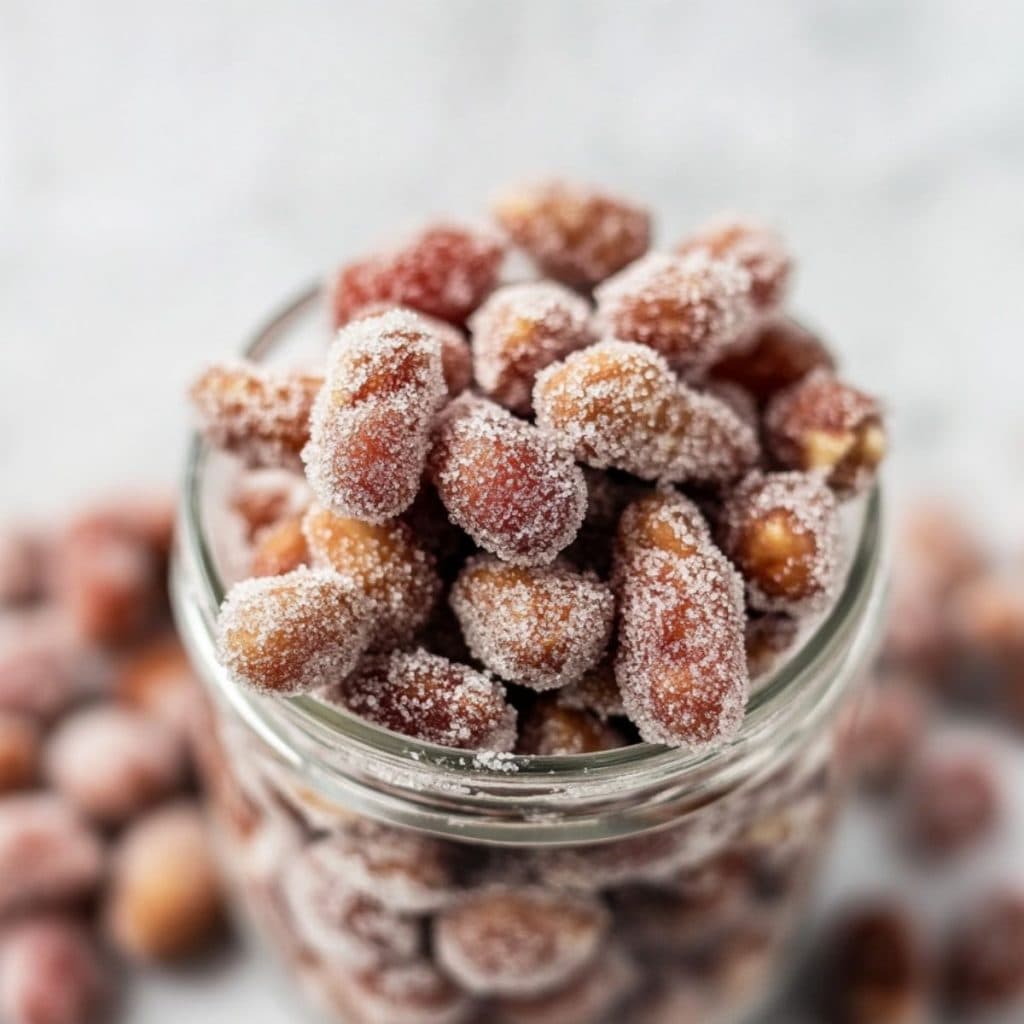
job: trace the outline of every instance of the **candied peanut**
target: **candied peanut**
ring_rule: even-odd
[[[402,915],[386,907],[368,894],[349,886],[332,855],[334,841],[330,838],[311,844],[287,865],[283,879],[283,895],[293,921],[303,941],[332,963],[362,968],[382,963],[411,960],[419,953],[422,942],[420,923],[417,919]]]
[[[342,1014],[342,1019],[363,1024],[464,1024],[474,1008],[471,999],[424,958],[408,963],[378,965],[353,972],[332,971],[327,985],[333,1008]]]
[[[466,990],[480,995],[531,996],[555,989],[583,970],[596,954],[609,924],[607,910],[596,900],[546,889],[493,886],[474,891],[458,903],[442,911],[434,920],[433,943],[438,964]]]
[[[406,312],[417,315],[420,322],[427,327],[439,340],[441,347],[442,370],[449,397],[456,397],[471,385],[473,378],[473,362],[471,349],[465,335],[461,329],[448,322],[412,309],[405,309]],[[402,309],[406,307],[385,303],[377,303],[360,310],[355,319],[377,316],[392,309]]]
[[[464,749],[511,751],[515,741],[515,711],[507,701],[504,686],[469,667],[419,649],[411,653],[395,652],[389,655],[365,659],[356,671],[325,693],[324,698],[343,705],[354,713],[379,726],[422,741]]]
[[[285,519],[300,515],[309,503],[310,496],[305,479],[293,473],[279,469],[260,469],[246,472],[235,482],[229,496],[228,503],[231,510],[240,520],[245,541],[252,542],[266,529]]]
[[[190,739],[201,718],[202,691],[185,652],[175,636],[158,639],[134,652],[121,666],[113,685],[113,695],[120,704],[162,723],[183,740]]]
[[[315,564],[332,569],[365,597],[372,622],[370,644],[375,650],[409,645],[414,634],[429,618],[441,588],[433,556],[420,545],[412,529],[404,522],[393,520],[376,525],[338,516],[313,504],[302,521],[302,529]]]
[[[649,246],[651,229],[649,212],[619,196],[582,184],[556,180],[549,180],[507,188],[493,203],[495,218],[515,243],[526,251],[545,274],[571,286],[583,289],[592,287],[644,254]]]
[[[589,712],[602,721],[615,717],[625,717],[621,693],[615,678],[612,660],[605,660],[593,669],[585,673],[580,679],[561,688],[557,695],[558,703],[564,708]]]
[[[765,430],[771,452],[784,468],[821,471],[826,474],[829,484],[841,494],[857,493],[869,487],[886,452],[887,440],[878,402],[871,396],[844,383],[827,370],[819,368],[775,396],[765,413]]]
[[[198,428],[209,443],[238,455],[251,466],[299,466],[299,456],[309,437],[309,421],[314,401],[323,384],[322,376],[308,372],[267,370],[250,364],[217,364],[207,369],[191,386],[190,398],[197,417]]]
[[[949,621],[957,640],[984,664],[999,666],[1024,658],[1024,581],[1012,576],[991,572],[963,584],[951,595]]]
[[[752,613],[748,611],[745,627],[745,649],[749,674],[752,680],[765,676],[775,668],[786,653],[792,649],[799,631],[799,621],[788,614],[775,612],[761,613]]]
[[[709,370],[710,379],[736,384],[763,406],[779,392],[795,384],[816,369],[834,370],[835,366],[831,353],[819,338],[789,318],[774,317],[757,325],[747,334],[736,341]]]
[[[782,303],[788,290],[792,273],[792,261],[779,236],[767,226],[752,220],[732,216],[718,219],[706,224],[682,242],[675,250],[680,256],[701,251],[716,259],[731,259],[750,274],[752,300],[759,312],[769,311]]]
[[[377,901],[395,913],[416,915],[432,912],[450,904],[459,896],[466,881],[468,862],[466,850],[459,845],[406,829],[393,828],[363,819],[318,841],[313,848],[319,869],[331,875],[341,884]]]
[[[496,404],[474,396],[464,396],[451,404],[439,420],[430,461],[431,478],[451,518],[482,547],[517,565],[549,564],[574,538],[585,516],[586,488],[582,472],[549,434],[515,417]]]
[[[283,694],[304,692],[328,685],[352,670],[368,644],[370,621],[364,596],[347,580],[330,571],[299,569],[282,576],[254,578],[235,585],[229,593],[218,618],[218,648],[221,661],[237,682],[263,692]]]
[[[332,282],[330,299],[335,326],[343,326],[367,307],[383,303],[404,306],[446,321],[462,323],[495,285],[504,254],[503,242],[490,232],[449,223],[438,223],[427,227],[396,247],[344,265]]]
[[[307,565],[311,559],[302,527],[302,517],[295,516],[282,520],[264,530],[255,545],[252,558],[251,575],[255,577],[282,575]]]
[[[78,903],[91,895],[100,883],[104,868],[104,855],[100,841],[67,802],[54,795],[38,793],[5,796],[0,803],[0,918],[19,911]]]
[[[47,742],[44,758],[45,772],[49,783],[86,816],[106,825],[120,824],[181,788],[186,778],[186,752],[179,736],[162,723],[116,705],[101,705],[77,712],[61,723]]]
[[[615,576],[618,581],[620,626],[616,673],[627,712],[645,741],[701,749],[718,746],[736,734],[742,722],[749,685],[744,644],[744,612],[742,584],[734,569],[707,536],[703,520],[695,506],[680,496],[666,495],[639,503],[624,514],[620,526]]]
[[[755,471],[742,480],[727,496],[719,519],[722,548],[745,578],[748,603],[756,609],[797,615],[820,608],[832,595],[838,572],[839,525],[837,504],[830,490],[817,475],[791,472],[765,474]]]
[[[41,537],[27,529],[0,527],[0,606],[24,604],[40,597],[45,589],[46,565],[45,546]]]
[[[1011,888],[999,888],[986,893],[957,918],[956,928],[951,932],[944,964],[944,990],[947,998],[954,1008],[962,1011],[993,1010],[1011,1007],[1024,993],[1024,894]]]
[[[473,364],[478,385],[485,394],[515,413],[528,416],[531,411],[534,380],[539,371],[577,349],[585,347],[591,340],[589,329],[590,307],[584,299],[568,289],[550,282],[532,282],[505,286],[495,291],[471,318]]]
[[[310,441],[303,452],[307,478],[319,502],[333,512],[377,523],[398,515],[410,505],[420,487],[434,415],[447,396],[442,367],[440,343],[429,327],[415,315],[399,309],[356,321],[340,331],[330,353],[326,382],[316,401],[312,412]]]
[[[54,916],[23,919],[5,933],[0,941],[0,1015],[7,1024],[90,1024],[107,999],[109,980],[95,943],[75,920]]]
[[[164,807],[138,820],[125,834],[117,847],[105,912],[107,932],[119,952],[133,960],[174,960],[197,953],[218,933],[224,919],[220,883],[201,812],[189,802]]]
[[[833,926],[828,942],[827,983],[823,986],[824,1010],[828,1019],[841,1024],[906,1024],[929,1019],[929,973],[921,940],[914,922],[898,905],[876,902],[847,910]]]
[[[491,556],[480,556],[469,560],[453,587],[450,600],[470,650],[476,658],[503,678],[539,690],[553,689],[578,679],[601,660],[610,638],[615,608],[612,593],[606,584],[558,563],[542,567],[526,567],[507,564]]]
[[[625,746],[628,740],[619,730],[588,711],[561,705],[556,694],[546,694],[538,699],[523,715],[516,752],[520,754],[546,756],[556,756],[599,752]]]
[[[880,791],[891,789],[903,776],[918,751],[927,726],[927,705],[917,688],[909,681],[897,678],[887,678],[868,693],[853,727],[851,756],[859,779],[869,790]]]
[[[0,621],[0,710],[41,720],[52,720],[89,690],[96,666],[94,654],[84,648],[63,617],[47,611],[14,614]]]
[[[606,1020],[637,986],[639,979],[637,968],[627,955],[617,946],[609,946],[600,952],[591,964],[560,988],[539,995],[525,996],[505,996],[495,1001],[499,1020],[504,1024],[592,1024],[596,1021]]]
[[[154,548],[135,531],[108,517],[86,515],[70,524],[59,543],[56,587],[60,604],[83,639],[102,646],[121,646],[138,639],[154,622],[165,603],[164,563]]]
[[[0,797],[9,792],[27,788],[35,781],[39,762],[40,740],[39,730],[31,718],[21,715],[0,711]]]
[[[712,395],[695,391],[678,382],[663,358],[644,345],[612,340],[598,343],[546,368],[538,375],[533,396],[538,423],[562,439],[580,461],[596,468],[614,467],[649,480],[719,482],[735,478],[756,461],[759,450],[755,430],[723,402]]]
[[[684,829],[664,829],[629,837],[585,846],[551,848],[537,851],[535,857],[536,867],[543,881],[552,887],[589,891],[636,882],[663,880],[677,870],[680,859],[687,854],[689,836]]]
[[[954,749],[928,750],[912,768],[907,795],[907,821],[908,837],[917,851],[934,856],[952,856],[974,846],[993,832],[998,822],[1003,802],[1003,795],[993,766],[980,750]]]
[[[664,356],[675,371],[688,375],[704,371],[753,323],[752,276],[733,259],[716,259],[703,250],[680,256],[653,251],[602,284],[596,289],[597,327],[611,337],[650,346]]]

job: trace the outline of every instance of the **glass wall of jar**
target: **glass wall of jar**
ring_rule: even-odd
[[[238,569],[224,508],[235,464],[196,441],[187,467],[172,587],[180,630],[210,694],[211,720],[200,757],[226,869],[241,908],[311,1001],[349,1024],[453,1024],[484,1019],[515,1024],[740,1020],[761,1005],[785,978],[787,954],[842,796],[847,757],[843,744],[858,702],[863,663],[875,638],[882,599],[880,499],[876,491],[853,507],[846,522],[848,560],[841,592],[782,665],[757,682],[740,735],[723,749],[702,756],[642,743],[598,754],[546,757],[467,753],[421,743],[375,727],[313,696],[274,699],[239,690],[216,661],[215,630],[219,602]],[[317,295],[309,294],[272,321],[251,346],[250,357],[301,359],[309,344],[323,344]]]

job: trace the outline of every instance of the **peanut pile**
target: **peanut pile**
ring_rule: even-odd
[[[245,363],[214,365],[191,388],[199,425],[209,442],[236,455],[249,468],[241,492],[270,469],[282,475],[253,517],[244,492],[235,501],[252,541],[250,576],[230,589],[219,622],[221,660],[236,681],[265,694],[314,692],[394,732],[463,749],[558,754],[610,749],[639,739],[695,750],[715,749],[735,736],[742,723],[752,676],[769,670],[795,641],[801,619],[826,607],[840,572],[838,505],[869,487],[886,448],[879,403],[839,378],[825,344],[784,314],[793,261],[773,231],[738,217],[714,221],[667,250],[651,250],[651,215],[635,203],[587,186],[552,180],[505,190],[495,204],[492,228],[438,221],[395,245],[342,266],[326,287],[335,334],[322,369],[271,370]],[[506,255],[514,247],[536,267],[539,279],[513,280],[502,274]]]

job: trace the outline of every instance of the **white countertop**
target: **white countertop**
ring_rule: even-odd
[[[232,351],[266,311],[329,265],[428,212],[475,212],[502,181],[552,169],[593,178],[650,201],[660,211],[665,241],[723,207],[748,210],[781,224],[802,261],[795,306],[836,343],[852,378],[886,395],[897,441],[890,476],[900,490],[922,482],[971,495],[996,528],[1019,527],[1024,506],[1024,287],[1024,69],[1020,57],[1024,8],[1014,3],[900,2],[605,3],[535,0],[501,3],[180,2],[149,6],[122,0],[5,0],[0,13],[0,513],[51,513],[82,496],[130,481],[171,482],[180,461],[186,418],[180,394],[202,361]],[[138,987],[129,1004],[131,1020],[271,1024],[293,1019],[260,970],[243,956],[192,985],[161,977]],[[840,885],[853,879],[865,830],[851,826],[833,867]]]

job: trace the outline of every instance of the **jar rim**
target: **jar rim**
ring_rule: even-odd
[[[822,669],[843,653],[843,661],[861,664],[871,644],[884,602],[884,542],[882,489],[876,484],[863,500],[853,548],[839,594],[796,651],[760,682],[748,701],[745,718],[737,737],[717,749],[699,753],[642,742],[600,753],[548,756],[476,753],[423,742],[386,730],[313,696],[269,697],[242,690],[216,663],[216,616],[225,592],[205,523],[203,490],[211,447],[195,434],[189,447],[181,495],[172,584],[175,611],[186,646],[217,693],[285,761],[308,772],[331,772],[332,765],[309,750],[297,753],[295,739],[304,736],[318,751],[346,748],[401,780],[406,772],[437,780],[445,778],[448,791],[501,802],[564,795],[567,789],[599,799],[610,785],[630,781],[639,786],[704,777],[741,759],[743,754],[766,740],[766,727],[818,681],[817,704],[844,687],[845,677],[822,687]],[[257,330],[241,354],[247,359],[260,362],[284,340],[297,321],[320,309],[321,288],[318,284],[302,292]]]

